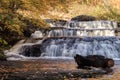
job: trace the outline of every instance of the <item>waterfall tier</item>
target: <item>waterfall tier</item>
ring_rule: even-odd
[[[117,28],[117,23],[112,21],[106,21],[102,20],[104,21],[100,20],[102,21],[80,21],[82,22],[78,21],[74,21],[62,22],[57,23],[59,22],[55,23],[57,22],[48,22],[48,24],[52,27],[63,27],[68,28],[81,29],[110,29]]]
[[[67,22],[58,22],[60,23],[56,22],[58,23],[52,22],[48,22],[51,26],[51,30],[49,31],[48,32],[45,36],[50,37],[63,37],[72,36],[70,37],[75,36],[77,37],[82,36],[91,36],[89,37],[96,36],[115,36],[115,30],[117,27],[117,23],[112,21],[90,21],[84,22],[86,21],[78,22],[74,21],[71,21]],[[43,33],[41,33],[38,31],[35,32],[35,33],[31,35],[33,38],[38,38],[43,37]]]
[[[52,37],[54,38],[49,38],[44,40],[41,44],[34,44],[34,43],[30,45],[22,45],[18,50],[16,54],[12,52],[13,52],[15,51],[11,51],[11,52],[12,56],[9,57],[9,59],[13,59],[14,58],[15,60],[16,56],[16,55],[20,58],[22,59],[27,58],[35,57],[39,58],[46,57],[72,57],[77,54],[79,54],[83,56],[92,55],[102,55],[106,57],[115,59],[116,58],[120,58],[120,39],[115,37],[86,37],[82,38],[78,37],[74,38],[76,37],[62,37],[60,38],[56,37],[58,38]],[[5,54],[7,55],[10,53]]]
[[[67,28],[65,29],[54,29],[49,32],[48,37],[74,37],[72,36],[76,37],[74,36],[78,37],[85,36],[91,36],[89,37],[96,36],[115,36],[115,30],[113,29],[71,29]]]

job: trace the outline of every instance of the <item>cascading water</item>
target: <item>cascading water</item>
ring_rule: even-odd
[[[102,29],[104,30],[100,29],[86,29],[88,30],[84,29],[86,30],[80,29],[60,29],[58,30],[51,30],[49,34],[48,33],[48,37],[71,37],[76,36],[74,37],[88,36],[92,36],[90,37],[97,36],[115,36],[114,31],[113,29],[107,30],[109,29]]]
[[[102,55],[106,57],[116,59],[120,58],[120,48],[119,50],[120,44],[120,39],[117,37],[115,37],[115,33],[114,32],[117,27],[117,23],[116,22],[108,21],[95,21],[81,22],[77,22],[71,21],[61,26],[60,25],[55,27],[53,26],[52,30],[50,30],[48,35],[46,35],[47,37],[43,40],[39,41],[35,43],[24,43],[17,47],[17,50],[10,50],[5,53],[9,60],[14,60],[15,58],[19,59],[16,57],[15,57],[17,53],[17,56],[20,56],[20,59],[29,59],[45,58],[59,58],[68,57],[72,58],[73,57],[77,54],[79,54],[83,56],[98,54],[96,55]],[[39,38],[39,36],[42,37],[42,36],[41,32],[37,32],[31,35],[34,38]]]
[[[57,39],[53,38],[47,40],[49,41],[45,41],[42,45],[46,45],[47,43],[47,46],[45,46],[45,51],[44,49],[41,55],[41,56],[45,56],[49,57],[47,56],[56,57],[54,56],[59,57],[72,57],[76,54],[79,54],[84,56],[91,55],[101,55],[111,58],[119,58],[120,56],[120,51],[119,46],[120,48],[120,42],[119,38],[113,37],[86,37],[82,38],[62,38]]]
[[[77,37],[82,36],[115,36],[114,31],[115,28],[117,28],[117,24],[116,22],[108,21],[90,21],[86,22],[82,21],[83,22],[77,22],[71,21],[67,23],[64,25],[64,29],[63,27],[62,29],[63,25],[57,27],[62,27],[60,28],[56,28],[50,31],[48,35],[50,37],[59,37],[57,36],[62,37],[66,37],[71,36],[71,37],[75,36],[79,36]],[[56,26],[51,26],[54,27]]]

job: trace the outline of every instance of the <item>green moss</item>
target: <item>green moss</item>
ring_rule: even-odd
[[[0,61],[5,61],[6,60],[6,56],[4,54],[0,53]]]

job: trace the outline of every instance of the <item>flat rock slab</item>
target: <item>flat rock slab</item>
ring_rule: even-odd
[[[23,61],[1,61],[0,64],[0,79],[3,80],[7,80],[5,79],[10,80],[55,80],[68,79],[75,78],[73,79],[82,78],[89,78],[98,77],[103,75],[107,73],[106,72],[102,70],[98,70],[94,69],[95,70],[89,70],[77,69],[77,64],[73,61],[75,60],[67,59],[39,59],[39,60]]]

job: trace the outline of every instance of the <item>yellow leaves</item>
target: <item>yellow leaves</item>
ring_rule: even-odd
[[[112,7],[117,9],[120,10],[120,0],[109,0],[110,5],[112,5]]]
[[[49,11],[58,10],[56,11],[66,12],[67,11],[66,7],[69,6],[66,4],[69,4],[65,2],[70,2],[66,0],[22,0],[23,4],[23,10],[22,11],[26,13],[23,13],[23,15],[27,13],[24,11],[24,9],[28,11],[28,13],[27,17],[31,17],[31,16],[39,18],[39,16],[46,15],[44,16],[49,16],[50,18],[51,14],[50,16]],[[31,13],[30,14],[32,15],[29,15],[29,12],[33,12]]]
[[[26,20],[31,24],[38,27],[43,28],[48,28],[49,27],[47,23],[43,20],[41,18],[37,19],[30,18],[26,17],[25,20]]]
[[[0,8],[0,12],[1,14],[3,10],[1,9],[3,8]]]
[[[10,27],[12,27],[11,30],[18,32],[20,34],[22,34],[21,29],[21,28],[18,24],[14,24]]]

